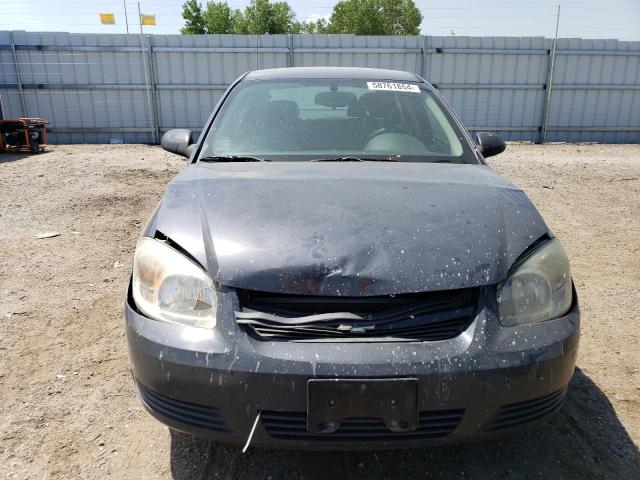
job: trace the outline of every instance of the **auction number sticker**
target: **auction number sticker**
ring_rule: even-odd
[[[368,90],[382,90],[386,91],[407,92],[420,93],[419,85],[405,83],[385,82],[367,82]]]

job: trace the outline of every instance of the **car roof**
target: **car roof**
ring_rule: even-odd
[[[397,70],[351,67],[290,67],[288,68],[278,68],[250,71],[244,79],[248,80],[296,79],[303,78],[316,79],[324,78],[341,79],[339,78],[352,79],[381,80],[394,81],[422,81],[418,76],[412,73]]]

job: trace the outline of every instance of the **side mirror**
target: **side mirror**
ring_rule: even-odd
[[[506,149],[506,145],[503,139],[499,135],[488,132],[478,132],[476,135],[476,143],[480,152],[485,158],[497,155],[501,153]]]
[[[191,130],[185,129],[173,129],[168,131],[162,136],[161,143],[162,148],[172,153],[180,155],[185,157],[189,157],[194,147],[194,145],[191,140],[192,133]]]

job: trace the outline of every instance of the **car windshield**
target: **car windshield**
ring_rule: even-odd
[[[460,129],[426,85],[415,82],[387,82],[347,79],[250,80],[239,83],[226,99],[206,136],[199,156],[200,160],[238,161],[259,160],[282,161],[362,161],[373,160],[429,162],[478,163]]]

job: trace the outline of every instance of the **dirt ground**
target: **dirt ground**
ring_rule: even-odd
[[[431,449],[369,453],[317,453],[252,449],[243,456],[236,450],[172,433],[145,413],[134,392],[125,347],[122,304],[136,237],[162,194],[165,185],[184,165],[183,161],[155,147],[139,145],[56,146],[37,156],[1,155],[0,164],[0,478],[233,478],[250,479],[515,478],[640,479],[640,202],[640,145],[510,145],[505,153],[490,162],[495,169],[526,190],[569,253],[582,310],[582,337],[577,369],[564,410],[543,425],[505,440]],[[40,233],[59,232],[54,238],[38,239]]]

